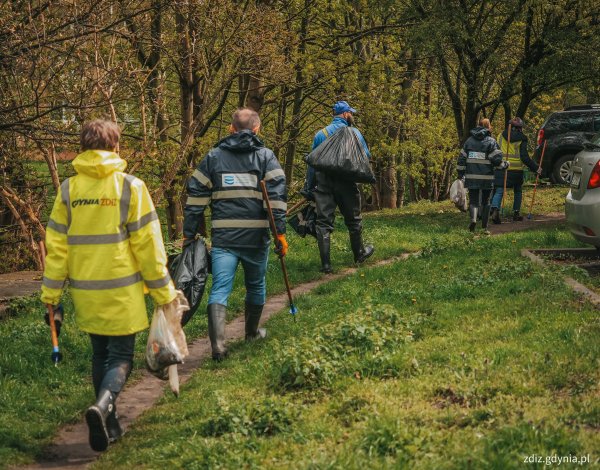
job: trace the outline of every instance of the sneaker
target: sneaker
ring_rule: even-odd
[[[513,214],[513,221],[523,221],[524,219],[522,215],[521,216],[519,211],[515,211]]]
[[[475,231],[476,223],[477,222],[471,222],[469,226],[469,230],[470,232],[474,232]]]

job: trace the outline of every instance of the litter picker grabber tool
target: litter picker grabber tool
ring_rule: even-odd
[[[527,216],[529,220],[532,218],[532,212],[534,204],[537,187],[539,179],[539,173],[537,173],[532,196],[529,212]],[[543,162],[547,141],[548,140],[544,140],[544,144],[543,146],[539,164],[539,168],[541,168]]]
[[[266,205],[269,218],[270,226],[274,240],[274,242],[279,249],[280,247],[280,243],[278,238],[278,234],[268,194],[264,180],[261,180],[260,183],[263,199]],[[297,309],[293,302],[287,271],[283,255],[279,253],[279,257],[289,300],[290,308],[289,312],[293,315],[295,322],[298,310]]]
[[[286,216],[289,216],[293,214],[297,209],[301,208],[304,204],[308,202],[308,200],[304,198],[303,199],[295,204],[290,208],[286,211]]]
[[[503,191],[501,207],[501,212],[504,216],[505,198],[506,197],[507,181],[508,169],[505,169],[503,187]],[[510,152],[510,146],[511,132],[512,124],[508,124],[507,143],[508,141],[507,149],[507,153]],[[508,161],[508,156],[507,159]]]
[[[46,303],[46,309],[47,307],[51,334],[52,348],[51,359],[56,368],[58,364],[62,359],[62,354],[59,350],[58,339],[54,317],[54,311],[52,305]],[[40,256],[42,263],[42,268],[45,269],[45,257],[46,253],[44,241],[40,241],[39,244],[40,252]]]

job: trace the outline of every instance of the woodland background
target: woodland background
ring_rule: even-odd
[[[0,272],[40,267],[36,241],[44,238],[46,220],[61,179],[74,173],[68,162],[77,154],[80,125],[91,118],[104,117],[117,121],[123,130],[120,154],[129,161],[129,170],[146,181],[163,216],[167,238],[174,241],[181,233],[185,180],[208,149],[226,135],[231,113],[240,105],[256,109],[263,120],[262,138],[275,152],[285,170],[292,199],[302,186],[305,172],[303,157],[309,150],[314,133],[330,121],[333,101],[346,98],[359,112],[357,123],[370,145],[378,184],[363,188],[366,209],[395,208],[414,201],[443,199],[455,174],[456,151],[480,116],[491,117],[496,135],[512,115],[524,118],[532,153],[537,129],[551,112],[569,105],[600,102],[600,3],[575,0],[402,0],[91,0],[37,1],[1,1],[0,21],[0,247],[4,253]]]

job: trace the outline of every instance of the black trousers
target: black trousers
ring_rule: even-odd
[[[328,174],[321,172],[316,172],[316,178],[317,186],[314,192],[317,216],[316,221],[316,233],[322,237],[334,231],[335,211],[338,207],[343,216],[345,224],[351,234],[356,233],[361,233],[362,229],[361,205],[360,194],[357,184],[350,181],[338,179]]]
[[[109,336],[90,334],[92,349],[92,376],[94,388],[97,396],[100,391],[105,389],[110,390],[115,396],[121,391],[132,370],[134,353],[135,340],[136,334],[121,336]]]

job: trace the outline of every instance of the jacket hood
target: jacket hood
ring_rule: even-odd
[[[244,130],[230,135],[221,140],[217,145],[217,147],[236,153],[242,153],[257,150],[264,147],[264,143],[250,130]]]
[[[127,162],[119,157],[119,155],[113,152],[101,150],[89,150],[80,154],[73,160],[72,164],[78,174],[82,174],[96,178],[103,178],[110,175],[115,172],[125,170],[127,166]]]
[[[490,131],[486,128],[481,126],[475,128],[470,131],[470,135],[474,138],[478,140],[482,140],[491,135]]]
[[[510,138],[511,142],[522,141],[526,140],[526,136],[523,134],[521,129],[517,129],[513,128],[511,130],[511,134]],[[505,129],[502,133],[503,140],[504,139],[508,140],[508,129]]]

